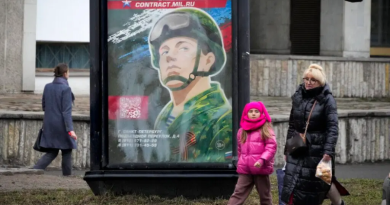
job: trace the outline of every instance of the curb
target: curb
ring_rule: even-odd
[[[0,176],[2,175],[6,176],[10,176],[18,174],[36,175],[42,175],[44,174],[44,170],[35,169],[21,168],[0,168]]]

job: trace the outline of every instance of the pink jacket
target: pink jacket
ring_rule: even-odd
[[[243,145],[241,142],[241,135],[242,129],[240,129],[237,134],[238,156],[237,173],[241,174],[262,175],[269,175],[273,173],[274,169],[274,158],[277,148],[277,143],[275,137],[274,131],[270,129],[271,138],[266,140],[261,140],[261,132],[257,131],[248,132],[247,139]],[[258,161],[262,164],[260,168],[255,167],[254,164]]]

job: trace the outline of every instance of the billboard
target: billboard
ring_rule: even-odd
[[[108,85],[108,159],[110,164],[127,163],[232,163],[232,156],[233,127],[232,120],[232,69],[233,65],[232,36],[232,0],[154,1],[129,1],[107,1]]]

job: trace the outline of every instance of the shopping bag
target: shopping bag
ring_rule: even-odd
[[[278,191],[279,205],[283,205],[285,204],[281,201],[281,197],[283,186],[283,184],[285,173],[284,171],[286,166],[286,163],[285,163],[283,168],[281,169],[277,169],[276,171],[278,187]]]
[[[331,160],[327,161],[325,161],[322,159],[317,166],[315,177],[316,175],[316,177],[321,179],[328,184],[331,185],[332,179],[332,162]]]

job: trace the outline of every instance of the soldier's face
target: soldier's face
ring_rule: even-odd
[[[198,41],[195,39],[187,37],[174,37],[163,42],[159,49],[160,60],[159,61],[161,79],[165,83],[167,87],[172,88],[176,88],[182,86],[189,77],[193,70],[196,62],[196,58],[198,46]],[[210,70],[215,61],[215,57],[213,53],[203,54],[201,51],[199,63],[198,71],[202,71],[206,72]]]

